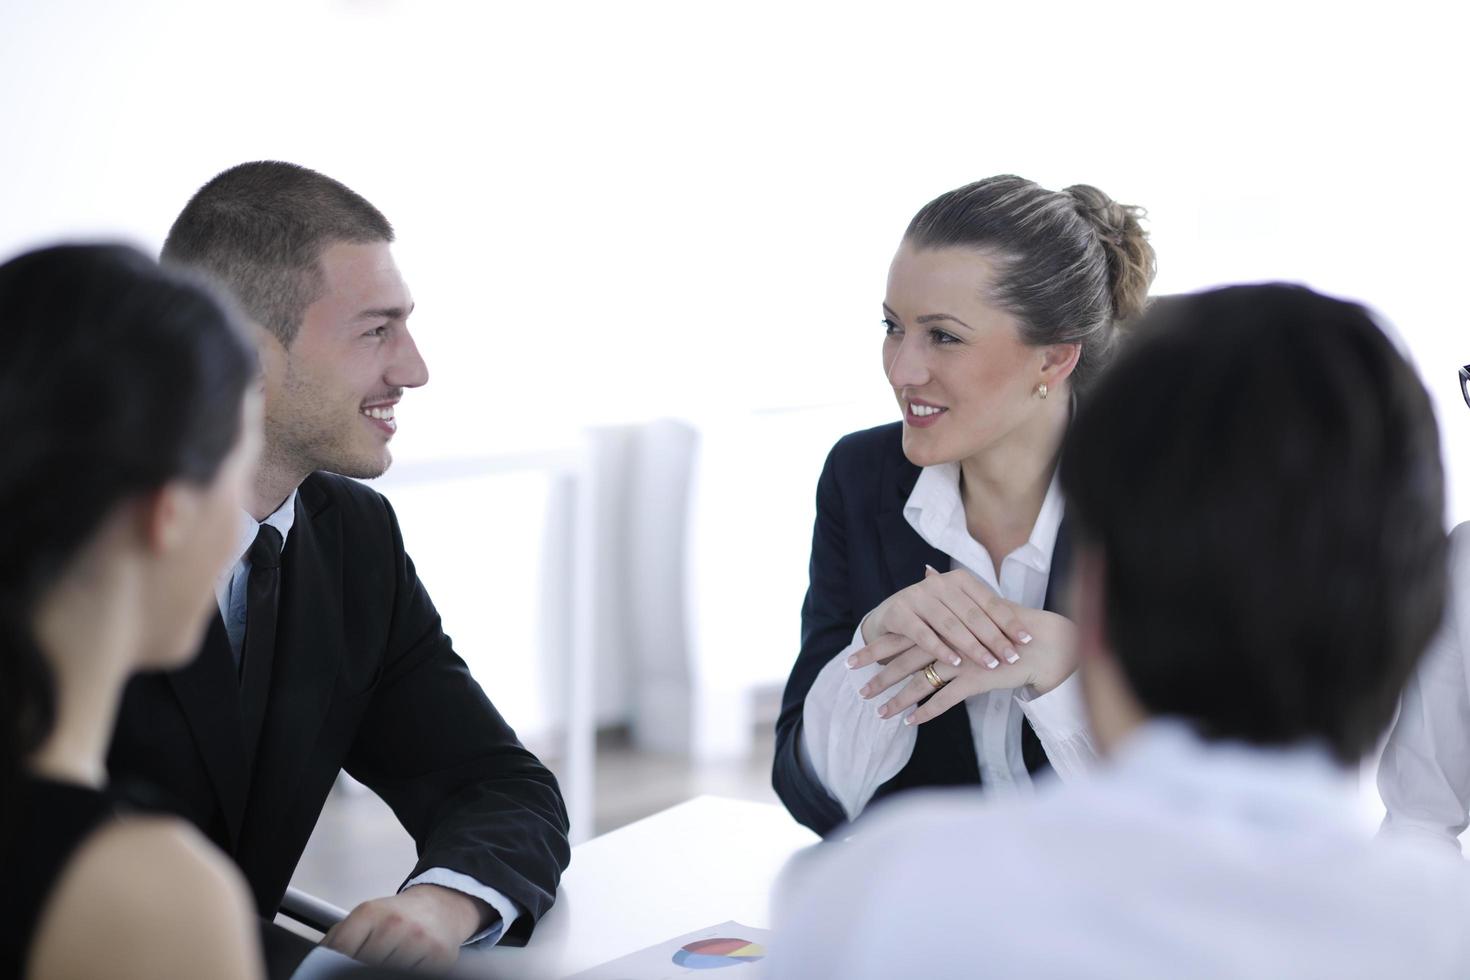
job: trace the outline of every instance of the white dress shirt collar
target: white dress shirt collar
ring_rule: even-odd
[[[216,581],[216,598],[222,614],[227,614],[232,581],[237,575],[246,570],[248,552],[259,531],[260,523],[270,524],[281,534],[283,548],[294,524],[296,503],[298,491],[294,489],[281,506],[262,522],[257,522],[249,512],[241,511],[239,515],[233,561],[221,571]]]
[[[993,569],[997,563],[969,533],[960,492],[960,463],[952,462],[924,467],[904,506],[904,517],[926,542],[975,570]],[[1044,575],[1050,575],[1052,555],[1064,511],[1057,466],[1027,543],[1008,555],[1000,557],[1002,561],[1014,559]]]
[[[280,533],[283,548],[295,521],[295,505],[298,494],[298,490],[293,490],[283,503],[263,521],[258,522],[247,512],[241,511],[241,518],[237,533],[236,563],[243,559],[256,538],[261,524],[268,524],[273,527]]]
[[[1339,816],[1342,829],[1356,834],[1372,828],[1355,826],[1356,771],[1337,764],[1325,744],[1315,742],[1268,748],[1239,742],[1204,739],[1182,720],[1158,718],[1144,724],[1117,748],[1110,771],[1139,796],[1167,796],[1171,809],[1192,808],[1197,801],[1199,813],[1230,814],[1236,819],[1294,822],[1301,820],[1336,823]]]

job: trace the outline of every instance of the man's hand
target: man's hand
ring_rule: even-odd
[[[447,967],[455,962],[462,943],[486,926],[495,913],[487,903],[449,888],[431,884],[410,886],[398,895],[363,902],[326,934],[321,944],[365,963],[408,968]]]

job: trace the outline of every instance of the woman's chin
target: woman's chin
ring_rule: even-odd
[[[942,443],[908,426],[904,427],[902,441],[902,447],[906,458],[913,464],[922,468],[956,461],[960,456],[946,451]]]

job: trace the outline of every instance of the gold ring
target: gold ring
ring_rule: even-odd
[[[931,663],[923,669],[924,676],[935,690],[941,689],[947,682],[940,677],[935,669],[935,664]]]

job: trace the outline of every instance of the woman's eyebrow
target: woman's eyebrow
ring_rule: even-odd
[[[916,321],[919,324],[925,324],[938,321],[948,321],[958,324],[968,330],[974,331],[973,328],[958,318],[949,314],[940,313],[936,314],[929,314],[918,317]]]
[[[916,324],[925,324],[938,321],[949,321],[957,324],[973,332],[973,328],[958,318],[949,314],[940,313],[936,314],[928,314],[917,317]],[[902,318],[885,303],[881,305],[886,314],[896,321],[902,323]]]

